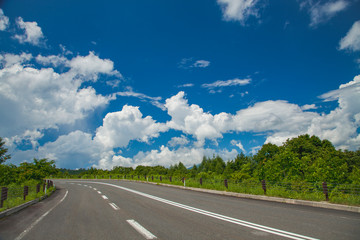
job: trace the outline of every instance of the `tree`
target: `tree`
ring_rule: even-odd
[[[36,180],[40,181],[47,177],[48,176],[57,174],[58,172],[55,165],[55,161],[46,159],[46,158],[38,160],[39,159],[34,158],[33,163],[29,163],[25,162],[21,163],[18,169],[19,171],[19,177],[18,181],[21,182],[28,180]]]
[[[5,142],[3,141],[1,137],[0,138],[0,164],[4,163],[7,160],[11,158],[11,156],[6,154],[8,150],[8,149],[4,147]]]

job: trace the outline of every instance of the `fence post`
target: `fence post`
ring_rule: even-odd
[[[265,180],[262,180],[261,184],[262,182],[262,188],[264,192],[264,195],[266,195],[266,190],[267,190],[266,188],[266,184]]]
[[[23,198],[25,202],[26,199],[27,194],[28,196],[28,186],[24,186]]]
[[[154,178],[152,175],[152,178],[151,176],[153,182]]]
[[[160,181],[162,181],[162,176],[160,176]]]
[[[325,196],[327,202],[328,201],[329,201],[328,189],[327,184],[328,183],[324,182],[322,183],[323,187],[323,192]]]
[[[200,178],[199,181],[200,181],[200,185],[202,185],[203,181],[202,183],[202,178]]]
[[[224,183],[225,186],[228,190],[228,180],[226,179],[225,178]]]
[[[172,177],[170,175],[169,179],[171,183],[172,181]]]
[[[2,187],[1,194],[0,208],[3,208],[3,204],[4,200],[8,200],[7,199],[8,188],[4,187]]]
[[[36,187],[36,193],[39,193],[40,191],[40,184],[37,184]]]

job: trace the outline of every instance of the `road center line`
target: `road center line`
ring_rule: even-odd
[[[120,208],[114,203],[109,203],[110,206],[115,210],[119,210]]]
[[[142,226],[137,222],[136,221],[131,219],[132,220],[127,220],[128,223],[138,232],[146,238],[144,239],[156,239],[158,238]]]
[[[104,195],[102,195],[102,198],[106,200],[107,198],[108,200],[108,197]]]
[[[102,194],[101,191],[96,191],[99,193],[97,194]]]
[[[211,212],[182,204],[151,195],[124,187],[108,183],[96,182],[87,182],[90,183],[101,184],[111,186],[117,188],[143,196],[147,198],[155,200],[161,202],[190,211],[211,217],[224,221],[229,222],[246,227],[273,234],[291,239],[300,240],[316,240],[318,239],[298,234],[285,231],[278,229],[257,224],[238,219]]]

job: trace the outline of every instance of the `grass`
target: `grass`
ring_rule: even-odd
[[[314,201],[326,201],[325,196],[323,192],[321,183],[282,183],[280,184],[267,185],[266,197],[267,196]],[[202,188],[207,189],[240,193],[256,195],[264,195],[264,191],[260,182],[254,182],[254,181],[238,183],[230,180],[228,182],[228,188],[225,187],[224,180],[210,179],[203,180],[201,185],[199,179],[194,179],[190,178],[185,180],[186,187]],[[360,193],[344,193],[336,188],[330,189],[329,198],[329,202],[332,203],[356,206],[360,206]],[[154,176],[154,180],[150,177],[147,179],[136,177],[127,179],[138,181],[144,181],[148,180],[150,182],[177,185],[183,186],[184,184],[180,178],[174,178],[173,176],[171,183],[168,177],[163,177],[161,182],[159,176]]]
[[[3,202],[3,208],[0,208],[0,212],[21,205],[25,203],[33,200],[38,199],[45,195],[46,194],[42,190],[38,193],[36,193],[36,185],[34,186],[29,186],[29,193],[24,201],[23,196],[23,187],[21,186],[13,187],[15,186],[9,187],[8,194],[8,199]],[[54,187],[50,187],[47,191],[46,195],[50,196],[55,189]]]

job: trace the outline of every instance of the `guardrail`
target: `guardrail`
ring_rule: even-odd
[[[38,197],[38,195],[42,195],[46,194],[48,189],[55,186],[52,180],[46,180],[42,183],[44,184],[40,184],[29,186],[19,186],[1,187],[0,208],[4,208],[7,209],[23,203],[27,201],[28,200],[30,200],[34,199]],[[30,199],[29,198],[28,196],[30,196]]]

